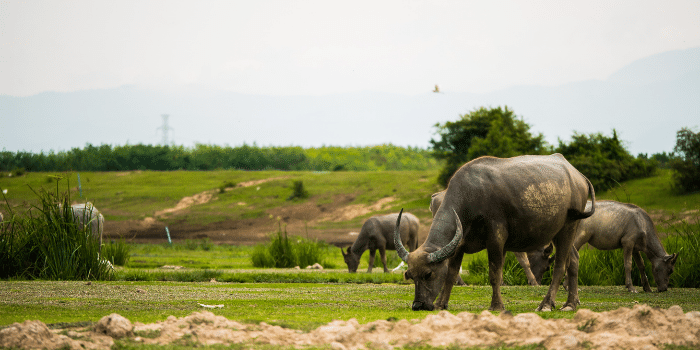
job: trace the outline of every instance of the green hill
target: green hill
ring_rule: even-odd
[[[350,231],[358,231],[366,218],[381,213],[395,212],[402,208],[417,215],[422,222],[421,233],[426,235],[431,219],[428,209],[430,195],[442,189],[436,183],[438,169],[425,171],[334,172],[262,171],[176,171],[89,172],[56,174],[64,178],[57,183],[53,173],[27,173],[21,176],[0,178],[0,188],[7,190],[6,201],[15,211],[36,203],[35,190],[65,191],[70,187],[71,200],[76,202],[91,201],[102,211],[106,218],[105,233],[109,236],[149,240],[150,237],[164,238],[163,228],[168,225],[175,239],[210,237],[213,241],[235,242],[237,237],[248,237],[243,241],[250,243],[283,226],[287,227],[291,233],[312,235],[341,245],[354,240],[346,235]],[[656,176],[626,182],[611,191],[597,193],[597,199],[611,199],[634,203],[647,210],[658,223],[672,217],[690,218],[697,217],[700,206],[700,193],[676,196],[671,189],[671,174],[669,170],[660,170]],[[305,199],[287,200],[293,193],[293,181],[302,181],[310,196]],[[3,206],[0,210],[8,217],[8,208]]]

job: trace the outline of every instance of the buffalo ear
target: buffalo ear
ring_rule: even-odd
[[[668,263],[669,261],[671,265],[675,265],[675,263],[677,259],[678,255],[679,254],[675,253],[671,255],[666,257],[665,259]]]
[[[553,244],[550,242],[548,246],[544,249],[544,255],[549,257],[552,254],[553,250]]]

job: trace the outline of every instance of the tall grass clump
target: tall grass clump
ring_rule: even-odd
[[[679,288],[700,288],[700,216],[696,216],[690,223],[684,220],[677,224],[671,227],[674,232],[668,235],[664,241],[664,245],[668,253],[678,253],[678,257],[674,267],[674,271],[670,276],[669,286]]]
[[[208,251],[212,250],[214,245],[210,238],[207,238],[195,240],[186,239],[183,245],[175,245],[175,249],[178,250],[184,249],[193,251],[196,250]]]
[[[584,285],[588,286],[595,285],[604,286],[621,285],[625,285],[625,273],[622,249],[610,250],[605,251],[592,248],[590,249],[581,249],[579,252],[579,285]],[[632,276],[634,284],[640,285],[639,273],[637,268],[633,266]],[[648,272],[647,276],[652,277]]]
[[[113,241],[108,244],[105,244],[102,248],[102,253],[104,258],[109,261],[116,266],[125,266],[128,262],[130,258],[130,254],[131,246],[126,243],[124,239],[121,239],[117,241]]]
[[[465,283],[472,285],[489,285],[489,264],[487,255],[485,251],[474,254],[474,255],[466,266],[467,274],[462,276]],[[503,267],[503,283],[506,285],[528,285],[527,278],[523,270],[512,252],[506,252]]]
[[[324,242],[296,236],[289,237],[286,231],[282,232],[281,227],[277,232],[271,235],[268,243],[257,245],[254,249],[251,258],[254,267],[265,267],[288,268],[297,266],[304,267],[318,263],[328,268],[325,258],[328,250],[328,246]]]
[[[6,211],[10,219],[3,223],[0,229],[1,236],[0,241],[0,278],[33,278],[55,280],[93,280],[110,279],[113,270],[99,255],[100,242],[98,237],[93,236],[89,226],[76,223],[74,219],[68,192],[62,194],[59,190],[59,181],[58,179],[55,193],[42,189],[37,192],[32,189],[39,199],[39,204],[30,206],[23,215],[14,212],[6,200]]]
[[[397,266],[401,263],[401,260],[398,255],[395,251],[386,251],[386,255],[387,267],[390,269]],[[381,259],[381,255],[377,252],[375,255],[375,259],[374,263],[373,268],[378,267],[384,268]],[[368,260],[368,265],[370,259],[368,254],[367,258]]]

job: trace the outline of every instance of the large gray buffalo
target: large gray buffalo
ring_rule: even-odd
[[[356,272],[362,255],[365,250],[370,250],[370,256],[369,267],[367,272],[371,272],[375,261],[375,253],[378,248],[385,273],[389,271],[387,267],[386,256],[386,250],[396,250],[393,236],[394,232],[394,226],[399,214],[389,214],[374,216],[365,221],[357,238],[353,245],[348,248],[346,252],[341,249],[344,259],[348,267],[349,272]],[[413,214],[405,213],[405,220],[398,229],[400,236],[400,240],[408,246],[411,251],[415,250],[418,244],[418,237],[419,221]]]
[[[553,245],[550,243],[543,247],[540,247],[534,250],[526,252],[513,252],[517,260],[524,271],[529,285],[540,285],[544,274],[549,268],[554,259],[551,254],[553,250]],[[434,218],[443,200],[446,191],[444,190],[439,192],[432,194],[429,208]],[[463,280],[460,284],[461,279],[457,283],[458,285],[464,284]]]
[[[599,250],[606,250],[623,249],[623,258],[625,270],[625,285],[630,292],[637,292],[632,283],[631,273],[633,257],[640,272],[644,292],[651,292],[651,288],[645,272],[645,265],[640,252],[644,252],[652,264],[652,272],[659,292],[666,291],[668,287],[669,277],[673,271],[678,254],[668,255],[658,237],[653,222],[647,213],[641,208],[635,205],[613,201],[598,201],[596,205],[596,214],[580,223],[574,243],[574,247],[578,250],[587,243]],[[587,207],[593,205],[589,200]]]
[[[489,262],[489,279],[493,292],[490,310],[505,310],[500,291],[505,251],[525,252],[545,246],[551,241],[556,246],[554,274],[548,292],[538,307],[537,311],[548,311],[554,309],[557,290],[566,272],[571,275],[567,301],[561,310],[574,310],[578,302],[578,253],[573,247],[574,236],[579,220],[593,215],[595,206],[595,196],[592,184],[560,154],[547,156],[522,156],[504,159],[492,157],[480,157],[462,166],[451,178],[442,204],[437,211],[426,241],[411,254],[402,246],[398,229],[401,221],[401,214],[397,220],[394,239],[398,255],[409,265],[404,278],[414,280],[415,292],[412,310],[446,309],[454,282],[465,253],[473,253],[487,249]],[[592,209],[588,212],[584,211],[589,195],[593,201]]]

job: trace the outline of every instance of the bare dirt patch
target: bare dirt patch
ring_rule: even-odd
[[[572,319],[543,319],[535,313],[523,313],[514,316],[507,312],[496,315],[484,310],[480,314],[465,312],[454,315],[444,310],[420,320],[380,320],[360,325],[356,319],[334,321],[307,333],[268,324],[243,324],[207,311],[199,312],[180,318],[170,316],[164,321],[150,324],[132,323],[116,313],[104,317],[94,326],[71,329],[50,329],[41,321],[28,321],[13,324],[0,331],[0,347],[32,348],[109,349],[117,338],[124,342],[151,344],[174,344],[190,346],[220,344],[265,344],[296,348],[330,345],[332,349],[389,349],[411,345],[428,344],[434,346],[478,346],[539,344],[548,349],[663,349],[665,343],[692,347],[700,345],[700,312],[696,311],[686,313],[677,305],[667,309],[653,308],[645,305],[597,313],[586,309],[579,310]]]
[[[346,246],[352,244],[356,237],[349,233],[359,231],[361,225],[349,222],[355,218],[374,213],[385,213],[386,209],[397,199],[388,196],[370,204],[351,204],[356,195],[343,194],[335,197],[332,201],[321,204],[312,199],[300,203],[269,209],[262,217],[237,220],[229,220],[203,225],[195,225],[182,220],[168,225],[172,241],[207,238],[216,243],[243,245],[257,244],[268,239],[269,234],[281,229],[286,231],[291,235],[297,235],[322,240],[335,246]],[[206,203],[214,198],[216,190],[209,190],[181,199],[175,207],[158,210],[153,217],[147,217],[142,220],[106,221],[104,231],[107,239],[125,237],[134,243],[161,243],[166,242],[165,223],[161,220],[165,217],[176,218],[178,214],[186,212],[188,208]],[[236,187],[248,187],[287,177],[275,177],[240,183]],[[333,225],[333,228],[318,228],[318,224],[348,222],[346,226]],[[429,223],[422,223],[418,235],[427,236]],[[246,205],[246,203],[240,202],[235,205]]]

